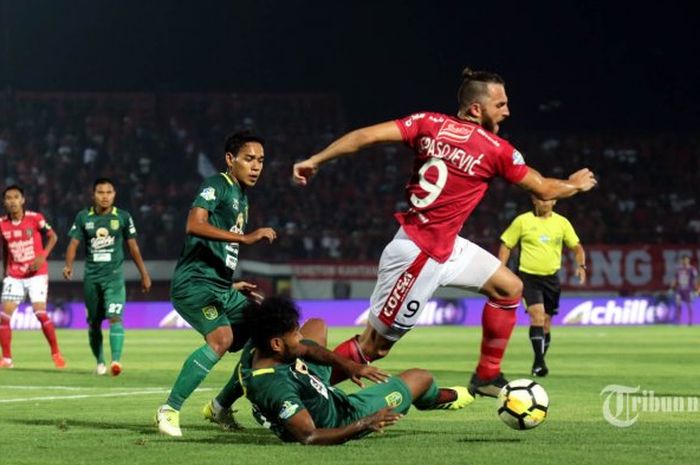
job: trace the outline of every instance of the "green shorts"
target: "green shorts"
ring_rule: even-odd
[[[394,407],[394,411],[404,414],[409,410],[412,404],[412,395],[406,383],[398,376],[393,376],[385,383],[381,383],[375,384],[348,395],[349,400],[353,408],[350,416],[346,418],[343,424],[349,424],[361,418],[371,415],[384,408],[389,406]],[[306,361],[307,366],[311,372],[329,386],[332,369],[330,366],[320,365]]]
[[[398,376],[393,376],[385,383],[380,383],[364,388],[359,391],[349,395],[350,402],[354,409],[348,424],[359,419],[373,414],[386,407],[393,407],[394,411],[401,414],[405,414],[410,408],[412,404],[412,395],[406,383]]]
[[[97,282],[86,279],[84,281],[84,296],[87,313],[87,322],[90,324],[100,324],[104,319],[121,318],[126,299],[125,283],[123,279],[116,279],[104,282]]]
[[[222,326],[238,326],[244,324],[243,309],[249,302],[245,296],[233,288],[223,288],[194,283],[187,285],[187,289],[183,289],[182,285],[171,293],[171,301],[176,311],[196,330],[204,336]],[[236,336],[237,340],[242,338]]]

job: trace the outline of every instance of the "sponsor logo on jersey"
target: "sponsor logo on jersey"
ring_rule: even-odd
[[[328,392],[326,387],[319,379],[314,376],[310,374],[309,375],[309,380],[312,387],[322,396],[326,399],[328,399]]]
[[[85,229],[88,230],[93,230],[94,228],[94,222],[86,222],[85,225]],[[76,229],[76,227],[74,224],[71,229]]]
[[[474,130],[474,127],[448,120],[443,123],[435,138],[440,139],[445,139],[457,143],[466,143],[469,139]]]
[[[203,191],[199,195],[207,201],[212,201],[216,199],[215,190],[213,187],[207,187],[203,189]]]
[[[96,237],[92,238],[90,242],[92,250],[98,250],[106,248],[113,246],[115,242],[115,238],[109,234],[108,228],[99,227],[96,232]]]
[[[218,311],[216,307],[211,305],[203,308],[202,307],[202,312],[204,316],[207,320],[213,320],[217,318],[218,316]]]
[[[236,198],[234,198],[232,204],[232,208],[236,210],[240,209],[239,208],[239,200]]]
[[[405,127],[410,127],[413,125],[413,121],[419,120],[424,118],[425,117],[425,113],[418,113],[411,115],[404,123]]]
[[[285,420],[290,418],[296,413],[299,408],[299,405],[294,403],[290,401],[285,401],[278,415],[280,419]]]
[[[308,368],[306,364],[300,359],[296,359],[294,369],[298,372],[303,374],[306,375],[308,374]]]
[[[512,157],[513,163],[513,165],[524,165],[525,163],[524,157],[522,155],[518,150],[514,150]]]
[[[402,403],[403,399],[403,395],[398,391],[394,391],[386,396],[385,395],[385,400],[388,407],[392,407],[393,408],[397,407]]]
[[[110,228],[113,230],[118,230],[120,226],[120,224],[119,220],[110,220]]]
[[[397,312],[416,279],[414,275],[408,271],[405,271],[397,282],[394,287],[382,310],[382,313],[385,317],[392,318]]]

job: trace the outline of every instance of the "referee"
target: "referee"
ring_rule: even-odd
[[[534,361],[532,369],[532,376],[547,376],[548,370],[544,358],[551,341],[551,317],[558,313],[559,302],[561,290],[557,272],[561,266],[561,254],[563,244],[575,251],[576,271],[580,284],[584,284],[586,279],[585,251],[570,222],[564,217],[554,212],[555,200],[543,201],[532,196],[534,210],[517,216],[500,237],[502,243],[497,256],[506,267],[513,248],[520,245],[519,273],[524,286],[523,297],[530,320],[529,337],[534,351]]]

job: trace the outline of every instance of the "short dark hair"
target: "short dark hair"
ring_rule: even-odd
[[[3,198],[8,191],[13,190],[19,191],[22,196],[24,196],[24,192],[22,188],[19,186],[14,184],[9,186],[8,186],[4,189],[3,194]]]
[[[497,74],[485,71],[474,71],[467,67],[462,72],[461,79],[462,79],[457,96],[459,108],[460,111],[465,110],[474,102],[480,102],[487,94],[487,88],[489,83],[505,85],[503,78]]]
[[[281,297],[270,296],[266,298],[260,303],[250,303],[244,309],[244,319],[250,331],[250,337],[253,344],[257,349],[266,353],[270,351],[269,341],[275,337],[279,337],[289,332],[294,330],[299,326],[300,312],[295,303],[288,299]]]
[[[106,184],[110,184],[116,191],[116,187],[113,181],[109,178],[105,177],[101,177],[96,179],[93,184],[93,192],[95,192],[97,186],[99,185]]]
[[[254,142],[259,144],[264,147],[264,139],[254,134],[248,130],[243,131],[239,131],[228,135],[225,142],[225,153],[231,153],[235,157],[246,143]]]

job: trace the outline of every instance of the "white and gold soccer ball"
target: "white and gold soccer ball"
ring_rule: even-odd
[[[528,379],[518,379],[510,382],[502,388],[498,396],[498,415],[505,424],[514,429],[522,430],[531,429],[539,425],[546,419],[549,406],[549,398],[543,387],[535,381]]]

